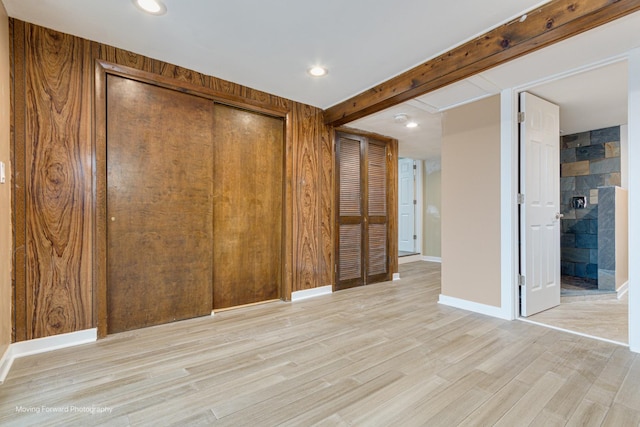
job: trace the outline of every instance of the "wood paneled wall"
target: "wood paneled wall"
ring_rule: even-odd
[[[333,152],[332,141],[321,110],[223,80],[122,50],[12,19],[10,23],[12,48],[12,147],[14,159],[14,202],[13,211],[15,248],[13,276],[14,298],[14,342],[96,327],[93,260],[95,220],[95,155],[93,144],[94,61],[100,60],[156,74],[161,77],[183,81],[215,91],[227,102],[257,111],[280,111],[287,115],[287,132],[285,148],[285,189],[284,296],[287,300],[293,291],[332,284]]]

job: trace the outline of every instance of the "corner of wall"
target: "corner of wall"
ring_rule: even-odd
[[[0,370],[5,356],[8,352],[9,345],[11,341],[11,313],[12,309],[11,298],[12,293],[11,286],[12,239],[11,218],[11,173],[10,150],[10,84],[9,19],[2,3],[0,1],[0,55],[3,59],[0,63],[0,162],[4,163],[5,173],[5,182],[0,184],[0,237],[0,286]]]

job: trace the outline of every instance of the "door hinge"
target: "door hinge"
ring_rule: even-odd
[[[416,240],[417,239],[417,235],[413,235],[413,239]]]
[[[417,200],[413,200],[413,204],[416,205],[417,205]]]
[[[337,273],[337,264],[335,264],[334,272]]]
[[[518,286],[523,287],[526,285],[526,279],[524,275],[518,275]]]
[[[525,112],[518,112],[518,123],[524,123],[525,121]]]
[[[525,195],[521,193],[518,193],[517,198],[517,203],[520,204],[524,204],[525,202]]]

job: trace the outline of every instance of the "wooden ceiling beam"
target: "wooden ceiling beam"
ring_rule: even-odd
[[[527,13],[527,18],[522,22],[518,19],[513,20],[420,65],[336,105],[325,110],[325,122],[330,125],[339,126],[438,89],[519,57],[589,30],[640,10],[640,0],[554,0]]]

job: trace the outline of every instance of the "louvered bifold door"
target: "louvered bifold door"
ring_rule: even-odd
[[[366,193],[367,213],[365,218],[366,272],[366,284],[387,280],[388,276],[388,239],[387,194],[386,143],[371,140],[367,145],[366,155],[367,163],[367,189]]]
[[[338,134],[336,143],[337,163],[337,227],[336,240],[337,254],[336,289],[344,289],[364,285],[364,221],[362,159],[363,140]]]

